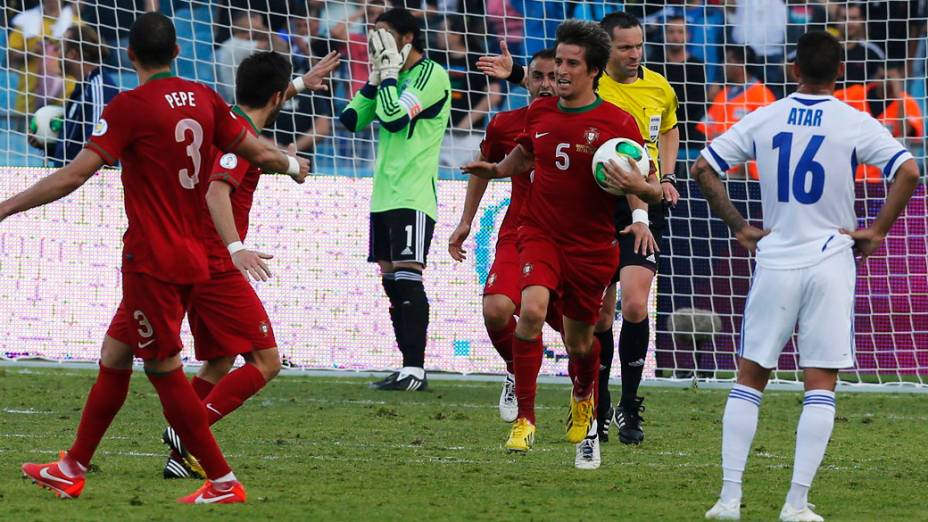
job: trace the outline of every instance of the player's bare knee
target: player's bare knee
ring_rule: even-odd
[[[601,310],[595,326],[595,333],[603,332],[608,330],[613,327],[615,313],[614,309],[608,310],[604,309]]]
[[[504,329],[514,315],[515,308],[511,301],[507,298],[500,296],[489,296],[483,300],[483,315],[485,324],[490,331],[498,331]],[[498,300],[492,297],[500,297]]]
[[[269,381],[278,375],[282,367],[282,365],[277,348],[269,348],[252,352],[246,356],[246,360],[257,368],[262,374],[266,382]]]
[[[133,352],[130,346],[107,335],[104,339],[101,350],[100,364],[108,368],[117,369],[131,369],[133,361]]]
[[[198,372],[198,377],[211,383],[216,384],[231,370],[234,364],[235,357],[220,357],[212,360],[205,361]]]
[[[646,301],[638,301],[634,300],[624,301],[623,299],[622,308],[622,318],[634,323],[638,323],[645,320],[647,317],[647,308]]]

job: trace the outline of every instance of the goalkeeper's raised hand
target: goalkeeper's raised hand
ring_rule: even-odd
[[[411,44],[407,44],[400,50],[397,49],[397,44],[395,39],[391,33],[385,29],[378,29],[372,39],[372,44],[376,50],[378,66],[381,81],[389,79],[397,79],[400,71],[404,65],[412,48]]]
[[[380,43],[378,32],[378,30],[373,30],[368,33],[368,58],[370,69],[368,80],[368,83],[373,86],[379,86],[381,81],[380,66],[380,54],[382,53],[383,47]]]

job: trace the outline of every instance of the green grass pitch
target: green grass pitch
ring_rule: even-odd
[[[432,380],[432,390],[424,393],[388,393],[369,390],[364,379],[281,376],[214,430],[250,498],[245,506],[178,506],[174,499],[199,487],[198,481],[163,481],[160,476],[166,452],[158,439],[164,424],[156,396],[141,372],[135,373],[129,399],[101,445],[82,498],[65,502],[19,478],[22,461],[48,462],[69,445],[95,371],[66,369],[28,369],[0,367],[0,520],[352,520],[611,520],[640,521],[700,520],[719,492],[720,419],[727,394],[721,390],[644,388],[646,441],[641,447],[625,447],[614,440],[603,446],[603,466],[594,472],[573,469],[574,447],[563,441],[568,388],[564,385],[542,385],[539,392],[539,429],[535,449],[526,456],[511,456],[501,449],[509,430],[496,413],[499,383]],[[837,422],[830,447],[809,498],[827,520],[894,521],[928,520],[928,437],[928,404],[923,394],[839,394]],[[796,422],[802,405],[800,392],[767,392],[762,406],[760,423],[745,478],[743,520],[776,520],[790,481]]]

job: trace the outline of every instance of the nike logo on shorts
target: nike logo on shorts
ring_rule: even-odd
[[[536,132],[534,137],[537,139],[545,136],[549,134],[550,134],[550,132],[546,132],[540,133]]]
[[[141,342],[138,343],[138,348],[141,349],[146,347],[155,342],[155,339],[151,339],[143,343]]]

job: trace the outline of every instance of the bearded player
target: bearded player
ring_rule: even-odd
[[[85,405],[74,444],[58,461],[47,464],[23,464],[23,475],[64,498],[80,496],[91,459],[108,427],[126,399],[134,356],[143,359],[146,373],[158,393],[166,419],[200,457],[209,480],[193,494],[177,500],[183,503],[244,503],[246,493],[228,465],[210,431],[205,409],[182,371],[180,328],[193,285],[209,279],[208,260],[202,238],[205,229],[200,210],[202,195],[197,189],[201,172],[208,168],[210,146],[239,153],[267,170],[305,176],[309,163],[284,154],[244,132],[221,98],[206,86],[174,77],[169,70],[179,51],[172,21],[160,13],[148,13],[137,18],[129,32],[129,55],[138,74],[140,87],[117,95],[104,110],[85,149],[69,164],[0,205],[0,219],[60,199],[80,187],[105,164],[121,163],[128,228],[124,237],[123,264],[123,307],[130,312],[129,347],[106,335],[103,344],[99,374]]]
[[[210,281],[194,285],[187,319],[194,339],[195,358],[204,363],[191,382],[197,395],[203,401],[211,425],[235,410],[264,387],[280,371],[281,363],[270,319],[248,278],[266,280],[271,274],[264,260],[272,257],[243,247],[248,230],[250,209],[262,172],[238,154],[216,151],[210,172],[202,209],[204,220],[213,224],[206,236],[210,270]],[[285,101],[304,89],[325,90],[325,78],[339,65],[338,52],[330,53],[304,75],[290,82],[291,64],[283,55],[273,52],[259,52],[244,59],[236,71],[236,104],[232,109],[243,129],[255,137],[266,125],[275,121]],[[172,449],[163,471],[164,478],[188,478],[202,475],[202,467],[185,446],[173,428],[168,427],[161,438]],[[123,340],[128,323],[124,315],[121,327],[111,329],[111,336]],[[246,362],[242,367],[230,372],[237,355],[242,355]],[[302,184],[304,176],[294,176],[295,181]]]
[[[534,168],[534,181],[523,209],[518,241],[522,278],[521,314],[513,337],[516,386],[536,386],[522,376],[538,372],[542,357],[541,330],[551,300],[557,300],[562,313],[564,342],[574,370],[567,441],[577,444],[576,468],[595,469],[601,464],[595,414],[595,388],[599,365],[599,345],[593,335],[605,290],[619,263],[613,216],[618,198],[600,189],[592,175],[592,157],[600,145],[611,138],[622,137],[644,143],[631,115],[599,98],[595,89],[608,61],[610,44],[608,34],[594,23],[568,19],[557,30],[555,68],[558,97],[539,98],[528,109],[525,129],[512,152],[501,163],[473,162],[463,167],[466,172],[485,178],[510,177]],[[656,182],[649,184],[635,166],[626,171],[611,161],[606,167],[610,183],[630,193],[652,198],[661,191]],[[520,437],[530,445],[536,429],[520,401],[520,414],[513,426],[510,438]]]
[[[489,271],[483,294],[483,315],[488,335],[493,345],[505,363],[507,372],[499,402],[500,417],[507,422],[515,421],[518,413],[513,368],[512,336],[516,326],[515,314],[521,301],[520,268],[517,246],[517,228],[523,204],[531,187],[531,169],[513,177],[510,203],[500,226],[494,262]],[[518,109],[497,114],[488,124],[485,137],[480,146],[479,161],[500,162],[516,145],[516,138],[523,132],[528,106]],[[487,180],[472,176],[469,180],[462,214],[459,224],[449,238],[449,252],[456,261],[464,261],[466,254],[462,245],[471,232],[471,225],[488,184]],[[526,87],[531,101],[541,97],[553,96],[555,87],[554,64],[554,49],[544,49],[535,53],[529,63]]]

